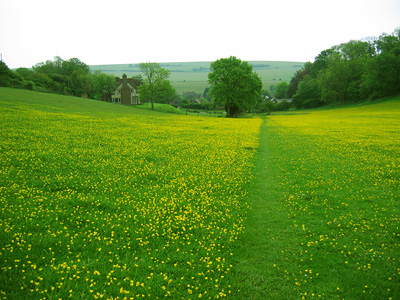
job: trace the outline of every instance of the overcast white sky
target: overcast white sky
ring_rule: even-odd
[[[360,39],[370,36],[378,36],[384,32],[391,34],[395,28],[400,27],[400,0],[394,0],[240,0],[116,0],[112,1],[96,0],[0,0],[0,52],[5,63],[11,68],[30,67],[39,62],[53,60],[54,56],[60,56],[64,61],[75,56],[88,65],[153,62],[211,61],[232,55],[245,60],[312,61],[321,51],[353,39]]]

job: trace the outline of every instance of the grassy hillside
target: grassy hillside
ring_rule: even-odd
[[[244,237],[238,244],[241,248],[236,270],[238,281],[242,281],[241,292],[232,299],[400,299],[400,115],[400,96],[385,101],[349,107],[290,112],[286,114],[268,116],[261,128],[260,143],[256,159],[255,178],[249,188],[248,200],[254,208],[249,212]]]
[[[190,91],[194,91],[200,93],[204,92],[204,90],[208,85],[207,78],[211,62],[178,62],[176,63],[161,63],[161,66],[171,71],[171,75],[170,80],[172,84],[176,89],[179,94]],[[249,63],[253,65],[253,69],[259,74],[263,81],[263,85],[265,89],[268,89],[270,85],[277,84],[280,80],[289,81],[296,71],[304,65],[304,62],[291,62],[269,61],[249,61]],[[121,76],[125,73],[129,77],[140,74],[139,64],[120,64],[118,65],[96,65],[90,66],[91,70],[101,70],[106,73],[113,74],[117,76]]]
[[[400,299],[400,271],[400,173],[400,97],[368,105],[292,112],[260,118],[244,119],[209,118],[163,113],[86,99],[4,88],[0,88],[0,257],[0,294],[2,299],[159,299],[167,297],[174,299],[313,299]]]
[[[233,120],[218,118],[202,118],[163,113],[78,98],[4,88],[0,88],[0,200],[0,296],[7,299],[130,299],[134,298],[163,299],[169,295],[172,299],[205,298],[217,298],[232,293],[231,280],[224,279],[231,273],[233,257],[232,246],[243,230],[243,223],[248,204],[243,201],[244,185],[251,177],[252,158],[257,147],[259,120]]]

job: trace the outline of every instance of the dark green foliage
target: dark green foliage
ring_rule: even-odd
[[[327,68],[328,66],[328,60],[334,53],[335,52],[333,48],[325,50],[323,50],[315,59],[314,64],[313,62],[310,68],[310,75],[315,78],[318,76],[319,72]]]
[[[275,108],[276,111],[288,111],[290,107],[290,103],[288,101],[284,100],[283,101],[276,103]]]
[[[258,108],[258,112],[263,113],[269,113],[275,110],[275,104],[272,102],[268,100],[267,101],[263,101],[263,102],[259,104]]]
[[[203,97],[209,101],[213,100],[212,99],[209,93],[210,89],[208,86],[207,89],[206,87],[203,93]]]
[[[197,93],[193,92],[188,92],[190,93],[184,93],[183,98],[187,99],[189,102],[193,102],[194,101],[199,97]]]
[[[390,36],[386,35],[382,35],[376,42],[377,50],[379,54],[368,61],[368,63],[366,67],[367,71],[363,79],[362,86],[372,99],[376,98],[393,95],[400,92],[400,30],[396,30],[394,34]]]
[[[292,78],[289,84],[287,92],[288,92],[288,98],[292,98],[293,96],[296,92],[298,88],[299,83],[305,76],[310,74],[312,65],[314,65],[310,62],[306,62],[302,68],[298,70]]]
[[[288,88],[288,95],[293,97],[293,103],[298,108],[307,108],[316,107],[324,104],[340,102],[342,103],[358,101],[364,99],[375,99],[379,97],[394,95],[400,92],[400,30],[398,29],[391,35],[383,34],[378,38],[365,41],[350,41],[323,51],[316,57],[313,63],[307,62],[292,78]]]
[[[275,103],[269,100],[267,100],[260,102],[253,110],[253,112],[258,113],[268,113],[268,114],[274,111],[287,111],[290,109],[291,105],[287,100],[285,100]]]
[[[92,73],[94,78],[93,87],[93,95],[95,99],[101,99],[102,94],[111,94],[114,90],[115,84],[115,80],[114,76],[103,73],[100,71],[96,71]]]
[[[270,90],[263,90],[263,94],[262,92],[263,97],[267,97],[271,99],[273,98],[273,96]]]
[[[24,76],[24,80],[31,80],[34,84],[34,90],[44,92],[50,92],[54,91],[51,88],[52,84],[52,80],[51,79],[48,75],[41,73],[34,72],[32,75],[26,78]]]
[[[322,104],[321,99],[321,94],[319,85],[317,79],[310,77],[312,76],[307,76],[302,80],[300,82],[297,91],[293,98],[293,105],[297,108],[311,108],[320,106]]]
[[[140,66],[141,71],[144,73],[145,77],[143,83],[139,88],[139,92],[143,101],[147,101],[152,104],[152,108],[154,111],[154,102],[159,103],[169,103],[173,101],[175,97],[175,90],[168,79],[170,75],[170,71],[164,68],[158,63],[141,63]]]
[[[368,74],[366,74],[364,78],[363,87],[365,87],[365,90],[369,92],[371,97],[374,98],[393,95],[400,92],[400,56],[393,53],[383,53],[371,60],[368,64]]]
[[[5,87],[17,87],[19,88],[24,86],[22,77],[18,74],[9,69],[7,65],[4,62],[0,61],[0,86]]]
[[[328,64],[326,68],[320,71],[318,77],[320,85],[323,102],[327,103],[340,102],[344,102],[347,88],[350,82],[351,76],[351,71],[350,66],[347,61],[343,60],[339,53],[336,53],[328,59]]]
[[[243,111],[251,109],[257,105],[262,100],[262,82],[257,73],[253,72],[252,66],[245,61],[242,61],[233,56],[220,59],[212,63],[210,67],[211,71],[208,76],[209,82],[212,86],[210,92],[216,104],[224,106],[226,110],[228,118],[236,116]]]
[[[30,69],[26,68],[19,68],[14,72],[5,67],[4,62],[0,68],[4,74],[0,78],[0,84],[7,86],[60,94],[89,97],[95,99],[100,99],[103,91],[110,93],[113,91],[115,84],[115,78],[111,75],[102,74],[100,71],[90,72],[89,66],[84,63],[77,58],[72,58],[66,61],[62,60],[60,57],[56,56],[53,61],[49,60],[38,63]]]
[[[183,97],[180,101],[181,106],[186,105],[190,104],[189,103],[188,99],[184,98]]]
[[[20,75],[20,76],[24,78],[28,78],[33,77],[31,76],[35,73],[33,71],[27,68],[17,68],[15,72]]]
[[[276,88],[276,86],[275,85],[271,85],[270,88],[270,92],[273,93],[275,92]]]
[[[209,104],[212,104],[208,102],[208,101],[200,103],[190,103],[185,101],[183,101],[187,99],[182,99],[180,105],[178,106],[184,109],[192,109],[201,111],[209,109],[211,105]]]
[[[288,88],[289,86],[287,82],[283,81],[284,82],[281,82],[276,85],[275,94],[276,98],[281,99],[287,98],[288,96]]]
[[[169,80],[164,80],[160,87],[160,90],[156,99],[155,100],[156,103],[160,103],[169,104],[173,102],[176,96],[176,92],[174,87],[171,84]]]

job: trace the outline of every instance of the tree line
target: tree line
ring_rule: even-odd
[[[297,108],[312,108],[332,103],[341,103],[358,101],[366,99],[375,99],[400,93],[400,27],[391,34],[383,34],[377,38],[370,38],[362,40],[355,40],[337,45],[323,51],[316,57],[314,62],[308,62],[294,74],[289,84],[285,82],[278,83],[271,92],[279,99],[292,98],[292,104]],[[291,106],[286,100],[274,104],[270,101],[271,93],[264,91],[264,98],[261,97],[262,93],[261,89],[262,83],[259,76],[247,62],[243,62],[235,57],[221,59],[212,63],[208,77],[211,85],[210,93],[215,103],[225,106],[227,117],[233,117],[245,111],[262,112],[269,112],[275,110],[286,110]]]
[[[0,86],[29,89],[35,91],[46,92],[83,97],[100,100],[103,94],[111,94],[114,92],[116,83],[114,75],[110,75],[103,73],[99,70],[91,72],[89,66],[77,58],[72,58],[66,61],[57,56],[52,60],[38,63],[31,68],[19,68],[14,71],[9,69],[5,62],[0,62]],[[139,92],[142,102],[151,102],[168,103],[173,102],[176,97],[176,92],[170,83],[168,79],[170,71],[161,67],[159,63],[141,63],[139,66],[144,75],[144,79],[141,74],[135,77],[139,82]]]
[[[308,62],[294,74],[289,83],[281,82],[272,91],[278,99],[292,98],[292,104],[297,108],[311,108],[338,102],[345,103],[394,95],[400,93],[400,27],[391,34],[383,34],[378,37],[352,41],[334,46],[321,52],[313,62]],[[90,67],[76,58],[64,60],[56,56],[53,61],[38,63],[30,69],[21,68],[11,71],[4,62],[0,62],[0,85],[77,96],[84,96],[95,99],[101,99],[102,93],[112,93],[115,87],[115,78],[100,71],[90,72]],[[261,79],[250,64],[232,56],[211,63],[208,81],[211,86],[205,90],[203,97],[207,102],[212,100],[213,105],[225,107],[228,117],[234,117],[245,111],[261,112],[275,110],[288,110],[290,105],[286,101],[278,103],[274,106],[263,98],[262,83]],[[170,72],[156,63],[143,63],[138,65],[146,78],[138,77],[141,83],[139,90],[142,101],[168,103],[180,98],[168,80]],[[264,96],[272,96],[268,91],[264,91]]]
[[[4,62],[0,62],[0,86],[19,88],[23,88],[38,91],[77,96],[82,96],[94,99],[100,99],[102,92],[112,92],[115,85],[115,76],[105,74],[100,71],[91,72],[89,66],[77,58],[72,58],[68,60],[64,60],[57,56],[52,60],[38,63],[31,68],[19,68],[14,71],[10,70]]]
[[[242,112],[251,110],[259,104],[262,98],[262,81],[258,74],[253,71],[253,66],[246,61],[242,61],[234,56],[227,58],[222,58],[211,63],[210,68],[210,72],[208,75],[208,80],[211,87],[209,92],[213,100],[217,105],[224,106],[226,111],[226,116],[229,118],[238,116]]]
[[[110,75],[103,73],[99,70],[91,72],[89,66],[77,58],[72,58],[66,61],[57,56],[52,60],[38,63],[31,68],[19,68],[15,70],[11,70],[4,62],[0,61],[0,86],[27,89],[41,92],[45,92],[84,97],[98,100],[102,99],[102,94],[111,94],[114,92],[116,83],[114,75]],[[167,104],[175,102],[179,103],[188,108],[199,103],[195,103],[193,99],[178,96],[175,89],[168,79],[170,75],[170,71],[161,66],[168,64],[150,63],[141,63],[136,65],[143,74],[134,77],[140,82],[139,91],[141,102],[150,102],[154,108],[153,103],[165,103]],[[201,108],[208,108],[211,100],[212,99],[208,99],[206,105],[200,104]]]
[[[337,102],[343,103],[369,99],[375,99],[400,93],[400,27],[391,34],[382,34],[381,36],[362,40],[354,40],[334,46],[321,52],[314,61],[305,63],[303,67],[295,73],[287,87],[286,94],[288,98],[293,98],[293,105],[297,108],[311,108]]]

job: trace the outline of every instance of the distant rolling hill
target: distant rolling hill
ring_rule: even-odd
[[[204,92],[204,89],[209,86],[208,81],[208,75],[211,62],[175,62],[173,63],[160,63],[161,66],[171,71],[171,75],[170,79],[171,83],[176,89],[179,94],[192,91],[199,93]],[[249,61],[249,63],[253,65],[253,70],[259,74],[263,81],[263,88],[268,90],[271,85],[275,85],[280,81],[285,81],[289,82],[294,73],[304,65],[304,62],[269,61]],[[129,77],[141,74],[138,62],[130,64],[98,65],[91,65],[90,68],[93,72],[95,70],[100,70],[105,73],[112,74],[116,76],[121,76],[125,74]]]

